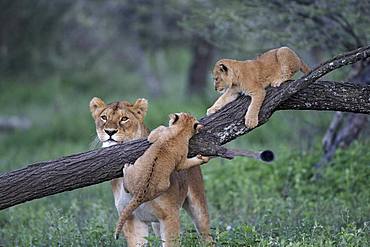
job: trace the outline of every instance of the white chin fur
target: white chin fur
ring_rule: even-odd
[[[112,146],[117,144],[117,142],[113,141],[107,141],[103,142],[102,148],[103,147],[107,147]]]

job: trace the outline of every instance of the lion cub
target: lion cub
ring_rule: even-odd
[[[240,61],[228,59],[220,59],[215,65],[213,71],[215,90],[223,94],[218,99],[207,111],[207,115],[214,113],[230,102],[236,99],[239,93],[247,94],[251,96],[251,102],[245,117],[245,125],[249,128],[253,128],[257,126],[258,122],[258,115],[266,94],[265,88],[269,86],[277,87],[281,85],[284,81],[292,79],[295,73],[300,70],[304,73],[308,73],[310,69],[298,56],[294,51],[287,47],[283,47],[271,50],[259,56],[254,60],[250,60]]]
[[[187,158],[188,150],[188,143],[190,138],[203,126],[199,124],[195,118],[189,114],[186,113],[170,114],[169,127],[161,126],[153,130],[148,137],[148,141],[152,144],[141,157],[139,157],[133,165],[126,164],[123,171],[124,175],[124,188],[133,195],[129,203],[121,212],[115,233],[117,239],[127,218],[132,215],[133,211],[143,203],[152,200],[168,189],[170,185],[170,176],[172,172],[190,168],[208,162],[209,158],[199,155],[189,159]]]

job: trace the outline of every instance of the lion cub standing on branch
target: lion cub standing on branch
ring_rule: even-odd
[[[304,73],[308,73],[310,69],[298,56],[294,51],[287,47],[283,47],[271,50],[259,56],[254,60],[250,60],[240,61],[228,59],[220,59],[215,65],[213,71],[215,89],[222,94],[214,104],[207,111],[207,115],[214,113],[230,102],[236,99],[239,93],[243,93],[251,96],[251,102],[245,117],[245,125],[249,128],[253,128],[257,126],[258,122],[258,115],[266,94],[265,88],[269,86],[277,87],[281,85],[284,81],[292,79],[295,73],[300,70]]]
[[[186,113],[170,114],[169,127],[161,126],[153,130],[148,137],[148,141],[152,144],[145,152],[142,156],[137,159],[134,165],[126,164],[123,171],[124,175],[124,188],[134,196],[122,211],[116,229],[115,236],[118,237],[125,222],[140,205],[145,202],[152,200],[168,189],[170,185],[170,176],[172,172],[187,169],[208,162],[209,158],[198,155],[195,157],[188,159],[188,144],[191,137],[202,127],[194,117]],[[174,241],[178,236],[172,236],[168,241]]]

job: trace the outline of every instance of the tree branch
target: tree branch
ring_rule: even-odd
[[[124,163],[132,163],[143,154],[150,144],[144,138],[126,143],[60,158],[56,160],[38,163],[19,170],[0,174],[0,210],[31,200],[99,183],[122,176],[122,168]],[[280,88],[269,88],[259,116],[260,121],[259,125],[264,124],[276,110],[296,109],[315,110],[341,110],[366,113],[370,113],[370,86],[356,86],[348,83],[330,82],[313,82],[329,72],[345,65],[350,64],[370,56],[370,48],[366,47],[337,57],[321,65],[307,75],[298,80],[285,83]],[[231,158],[236,155],[249,156],[245,153],[231,152],[222,145],[252,130],[246,128],[244,124],[244,117],[250,98],[246,96],[241,96],[211,116],[204,117],[200,121],[205,126],[200,133],[193,137],[189,144],[189,157],[198,154]]]

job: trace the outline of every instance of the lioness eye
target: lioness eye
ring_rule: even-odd
[[[105,121],[107,120],[107,116],[106,115],[102,115],[101,118],[104,122]]]
[[[128,120],[128,117],[122,117],[121,120],[122,121],[124,122]]]

